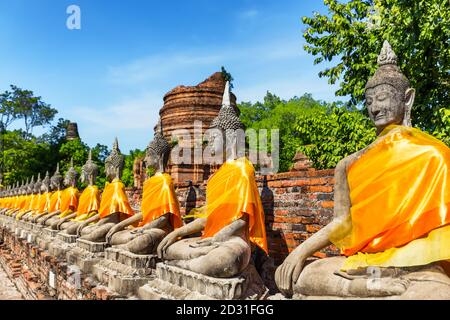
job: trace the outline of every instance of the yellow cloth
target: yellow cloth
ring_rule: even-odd
[[[123,183],[118,179],[114,179],[111,183],[107,184],[103,192],[99,210],[100,220],[112,214],[117,213],[121,213],[120,220],[123,220],[133,215],[134,213],[129,203],[128,198],[125,192]]]
[[[77,210],[78,200],[78,189],[74,187],[68,187],[62,191],[61,198],[61,203],[60,208],[61,214],[57,215],[61,218],[63,218]]]
[[[49,210],[50,204],[51,193],[50,192],[46,192],[48,193],[41,194],[39,198],[38,209],[36,213],[43,213]]]
[[[60,210],[61,205],[62,193],[64,193],[60,190],[58,190],[53,193],[50,198],[50,204],[48,210],[49,214],[50,213]]]
[[[178,199],[176,195],[172,179],[170,175],[165,173],[158,173],[145,181],[143,188],[143,193],[141,207],[141,211],[143,215],[142,221],[140,222],[139,226],[143,226],[151,222],[168,213],[171,213],[170,218],[171,224],[174,229],[181,227],[182,223]]]
[[[83,221],[90,213],[98,211],[100,204],[100,192],[97,186],[93,185],[87,187],[82,193],[79,199],[79,204],[77,210],[77,214],[76,221]]]
[[[441,142],[420,130],[402,126],[389,126],[382,132],[377,140],[360,158],[350,165],[347,174],[352,206],[350,219],[332,233],[330,239],[345,255],[350,256],[342,268],[346,270],[368,265],[388,266],[404,266],[423,265],[435,261],[450,259],[450,233],[447,226],[450,222],[449,206],[450,200],[450,149]]]
[[[207,222],[202,237],[212,237],[226,226],[242,217],[245,212],[249,217],[249,239],[267,253],[268,251],[266,234],[264,220],[264,213],[255,178],[253,165],[247,158],[243,157],[236,160],[228,161],[222,165],[216,173],[208,181],[206,193],[206,210]]]

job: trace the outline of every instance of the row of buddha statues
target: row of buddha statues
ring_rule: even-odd
[[[365,91],[367,111],[377,130],[378,138],[367,147],[342,159],[335,169],[334,204],[334,219],[292,251],[277,269],[274,276],[277,287],[284,296],[314,297],[367,298],[394,297],[412,298],[425,297],[450,299],[450,279],[446,271],[446,262],[450,260],[450,149],[443,143],[420,130],[411,127],[411,113],[415,92],[397,64],[397,58],[389,43],[385,41],[378,59],[378,69],[368,82]],[[77,188],[77,173],[71,164],[63,179],[58,168],[51,178],[47,172],[44,178],[32,179],[28,183],[3,190],[0,194],[0,214],[37,224],[94,242],[106,242],[112,246],[138,254],[155,254],[166,264],[215,278],[229,278],[238,275],[250,264],[254,250],[268,254],[265,217],[252,163],[245,157],[238,158],[236,152],[223,152],[224,142],[236,144],[236,129],[243,129],[243,125],[230,101],[230,90],[227,82],[221,109],[210,127],[221,131],[222,135],[211,135],[209,142],[215,151],[226,154],[223,165],[208,179],[206,190],[206,202],[192,222],[184,223],[171,175],[165,172],[170,152],[170,145],[163,136],[161,124],[156,127],[153,140],[146,149],[145,164],[156,169],[156,173],[144,182],[140,211],[135,212],[131,207],[120,179],[124,162],[116,140],[104,164],[108,181],[101,195],[95,183],[98,170],[90,155],[81,172],[81,182],[88,185],[79,196]],[[319,259],[311,262],[310,256],[332,244],[339,248],[343,256]]]

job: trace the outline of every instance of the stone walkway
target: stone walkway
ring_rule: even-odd
[[[7,276],[5,272],[0,265],[0,300],[22,300],[23,298],[14,285]]]

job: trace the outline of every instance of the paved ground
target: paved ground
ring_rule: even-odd
[[[9,279],[4,271],[0,265],[0,300],[20,300],[24,299],[22,297],[14,285]]]

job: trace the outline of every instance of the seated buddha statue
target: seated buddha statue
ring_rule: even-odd
[[[11,207],[7,212],[6,215],[11,216],[15,215],[20,209],[21,203],[22,203],[23,187],[23,180],[21,185],[19,182],[17,182],[15,190],[13,194],[14,194],[13,201]]]
[[[28,221],[32,222],[33,223],[37,223],[37,219],[44,215],[45,214],[47,214],[50,206],[52,192],[50,190],[50,179],[49,172],[47,171],[45,176],[40,185],[40,194],[38,198],[37,208],[32,214]]]
[[[58,214],[62,211],[60,211],[62,192],[63,182],[63,178],[59,171],[59,165],[58,163],[54,175],[50,179],[50,189],[52,192],[50,195],[50,201],[46,211],[39,214],[36,219],[36,223],[44,225],[48,218],[53,216],[55,213]]]
[[[42,200],[40,199],[44,199],[43,195],[41,192],[42,182],[41,177],[39,172],[36,182],[29,188],[33,190],[32,191],[33,196],[32,200],[30,204],[30,210],[29,212],[24,214],[20,219],[24,221],[31,221],[31,220],[35,214],[36,215],[39,209],[39,206]]]
[[[35,180],[34,182],[34,177],[33,175],[30,182],[26,184],[26,198],[24,206],[21,212],[17,213],[16,218],[17,220],[21,220],[24,216],[32,211],[36,201],[36,196],[34,192],[34,188]]]
[[[81,235],[81,239],[87,240],[93,242],[105,242],[107,233],[118,223],[128,218],[134,214],[124,189],[124,185],[120,179],[124,163],[124,157],[120,152],[117,139],[116,138],[111,153],[105,160],[105,171],[107,179],[112,181],[105,186],[101,199],[100,206],[97,214],[86,220],[80,223],[77,229],[77,235]]]
[[[107,242],[114,246],[136,254],[151,254],[155,252],[158,244],[167,234],[182,225],[178,200],[176,196],[171,176],[164,172],[165,167],[169,158],[170,150],[170,145],[163,136],[160,124],[155,131],[154,138],[147,148],[144,160],[147,166],[150,166],[156,169],[155,175],[146,180],[143,187],[142,203],[140,212],[117,224],[109,231],[106,237]],[[137,227],[129,229],[126,228],[137,224]]]
[[[27,190],[28,178],[26,182],[22,181],[21,185],[19,188],[18,192],[18,196],[14,211],[10,212],[11,217],[16,218],[17,215],[23,211],[26,206],[27,200]]]
[[[88,185],[83,191],[79,198],[77,209],[76,211],[63,217],[57,221],[56,229],[61,230],[65,230],[68,235],[76,235],[79,224],[98,213],[100,202],[100,192],[98,188],[95,184],[95,180],[98,173],[98,167],[92,159],[92,151],[90,150],[87,162],[83,166],[81,170],[81,182]],[[51,228],[55,227],[53,224]]]
[[[381,298],[410,299],[450,299],[450,279],[443,268],[444,262],[450,258],[450,188],[450,149],[440,141],[418,129],[412,128],[410,114],[416,92],[397,66],[397,57],[386,40],[378,58],[378,68],[373,77],[369,79],[365,89],[365,98],[369,116],[376,128],[378,137],[371,145],[341,160],[335,169],[334,218],[330,223],[294,249],[276,271],[275,278],[278,288],[287,296],[295,294],[299,297]],[[306,259],[314,253],[334,243],[344,256],[320,259],[305,266]]]
[[[71,163],[70,167],[66,173],[63,182],[66,187],[61,194],[61,201],[59,211],[61,213],[55,212],[48,215],[45,224],[51,227],[51,229],[56,230],[59,221],[63,218],[75,212],[77,208],[78,204],[78,198],[79,192],[76,186],[77,178],[78,174],[73,165],[73,159],[71,159]]]
[[[232,277],[240,273],[249,265],[253,244],[259,247],[267,253],[267,245],[264,221],[264,214],[254,175],[254,169],[252,165],[245,157],[237,158],[237,142],[239,131],[243,129],[243,125],[230,101],[229,82],[225,87],[222,106],[217,117],[212,121],[209,138],[209,148],[213,150],[216,155],[226,155],[225,162],[208,180],[206,191],[206,205],[200,210],[201,214],[193,221],[171,232],[162,240],[157,249],[158,256],[169,264],[201,274],[218,278]],[[198,232],[203,232],[201,237],[185,238]]]

